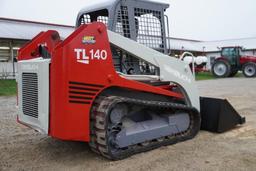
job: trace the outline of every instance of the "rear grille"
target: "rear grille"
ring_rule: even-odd
[[[94,96],[105,86],[97,84],[92,84],[77,82],[70,81],[69,84],[69,101],[70,103],[85,104],[91,104],[92,101]]]
[[[38,77],[36,73],[22,73],[22,106],[23,114],[29,116],[36,118],[38,118]]]

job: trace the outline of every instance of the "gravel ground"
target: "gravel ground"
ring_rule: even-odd
[[[202,96],[207,96],[227,98],[233,105],[247,120],[246,124],[231,131],[221,134],[217,134],[201,131],[197,137],[192,140],[169,146],[164,147],[148,152],[135,155],[125,160],[113,162],[106,159],[90,151],[89,147],[86,143],[76,142],[67,142],[54,139],[40,134],[22,125],[16,123],[17,108],[15,107],[16,101],[16,97],[0,97],[0,171],[3,170],[103,170],[107,171],[112,170],[256,170],[256,90],[256,79],[236,78],[204,81],[197,82]]]

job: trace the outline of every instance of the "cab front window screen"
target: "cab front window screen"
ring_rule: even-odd
[[[80,25],[83,24],[91,23],[92,22],[96,21],[104,23],[106,25],[108,25],[108,10],[106,9],[102,9],[104,10],[100,10],[92,12],[86,13],[83,15],[82,16],[80,19]]]

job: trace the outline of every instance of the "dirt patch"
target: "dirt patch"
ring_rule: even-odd
[[[16,103],[16,97],[0,97],[0,170],[96,170],[104,170],[108,171],[113,170],[256,170],[256,93],[255,89],[256,85],[256,79],[236,78],[229,78],[216,80],[202,81],[197,82],[201,95],[215,97],[227,98],[242,115],[246,116],[247,122],[245,125],[223,134],[213,134],[202,130],[197,137],[192,140],[169,146],[164,147],[148,152],[135,155],[125,160],[113,162],[106,159],[90,151],[89,146],[85,143],[60,141],[40,134],[22,125],[16,123],[17,108],[15,107]]]

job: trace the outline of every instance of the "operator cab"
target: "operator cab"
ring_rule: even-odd
[[[102,22],[106,25],[108,29],[147,46],[161,52],[166,54],[168,53],[167,42],[166,34],[168,34],[168,26],[167,16],[164,15],[165,10],[170,6],[167,4],[152,1],[144,0],[109,0],[102,3],[92,4],[88,5],[79,12],[77,17],[76,26],[77,28],[82,24],[90,23],[95,21]],[[167,23],[165,26],[165,20]]]
[[[152,1],[142,0],[109,0],[101,3],[96,3],[88,5],[79,12],[77,18],[76,23],[76,27],[79,27],[80,25],[90,23],[95,21],[104,23],[107,26],[108,30],[118,33],[125,37],[147,46],[160,52],[167,54],[169,53],[167,49],[166,35],[168,26],[168,18],[164,15],[164,11],[170,6],[167,4]],[[152,75],[151,79],[159,75],[159,68],[130,54],[119,48],[111,44],[112,53],[115,70],[119,73],[123,75]],[[167,25],[165,25],[165,21],[167,21]]]
[[[221,56],[225,58],[229,61],[231,65],[239,65],[240,58],[242,51],[242,47],[223,47],[221,52]]]

